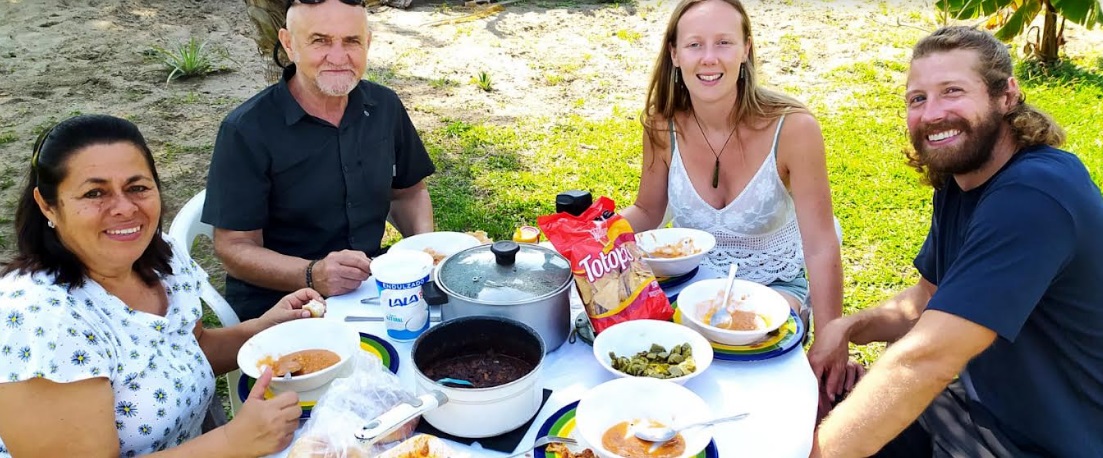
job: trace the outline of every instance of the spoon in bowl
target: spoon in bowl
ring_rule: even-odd
[[[653,427],[642,427],[635,430],[634,433],[635,437],[653,443],[652,449],[674,438],[680,432],[689,429],[704,426],[709,426],[718,423],[740,420],[748,416],[750,414],[746,412],[739,414],[695,423],[675,429],[667,426]]]
[[[732,319],[731,313],[728,309],[728,303],[738,268],[738,264],[733,262],[730,266],[726,284],[725,285],[721,303],[716,308],[711,316],[708,325],[715,327],[725,327]]]

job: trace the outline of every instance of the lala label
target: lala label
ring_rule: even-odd
[[[429,313],[428,306],[422,296],[422,285],[428,281],[430,276],[426,275],[414,281],[399,283],[390,283],[377,280],[380,288],[380,303],[384,308],[384,320],[387,333],[389,337],[395,340],[414,340],[429,327]]]

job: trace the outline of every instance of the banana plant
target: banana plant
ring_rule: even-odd
[[[996,29],[995,36],[1004,41],[1009,41],[1025,33],[1029,35],[1024,46],[1024,54],[1038,58],[1042,63],[1051,64],[1057,61],[1059,48],[1064,42],[1063,31],[1066,20],[1090,28],[1098,24],[1103,24],[1103,3],[1099,0],[936,0],[936,7],[945,14],[955,19],[986,18],[985,26]],[[1040,31],[1031,25],[1039,13],[1044,15],[1043,27]],[[1062,18],[1058,27],[1058,17]]]

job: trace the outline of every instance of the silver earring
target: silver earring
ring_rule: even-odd
[[[48,220],[48,227],[50,228],[54,228],[56,227],[54,222],[52,220]]]
[[[740,67],[740,70],[739,79],[745,79],[746,77],[746,64],[742,63]]]
[[[680,79],[679,76],[679,67],[673,67],[672,72],[673,80],[675,84],[678,84]]]

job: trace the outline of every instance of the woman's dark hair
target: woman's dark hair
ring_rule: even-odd
[[[158,189],[161,185],[151,152],[137,126],[127,120],[107,115],[80,115],[63,121],[46,130],[35,143],[25,185],[18,204],[15,221],[18,251],[16,256],[0,270],[0,276],[16,271],[30,273],[44,272],[56,277],[56,284],[72,287],[82,287],[88,273],[87,268],[76,255],[64,246],[35,201],[34,192],[35,188],[50,207],[58,206],[58,186],[68,175],[68,163],[74,154],[88,147],[123,142],[132,144],[142,152]],[[171,249],[162,236],[163,221],[159,221],[151,243],[132,267],[146,284],[155,284],[161,276],[172,273],[169,262],[172,255]]]

